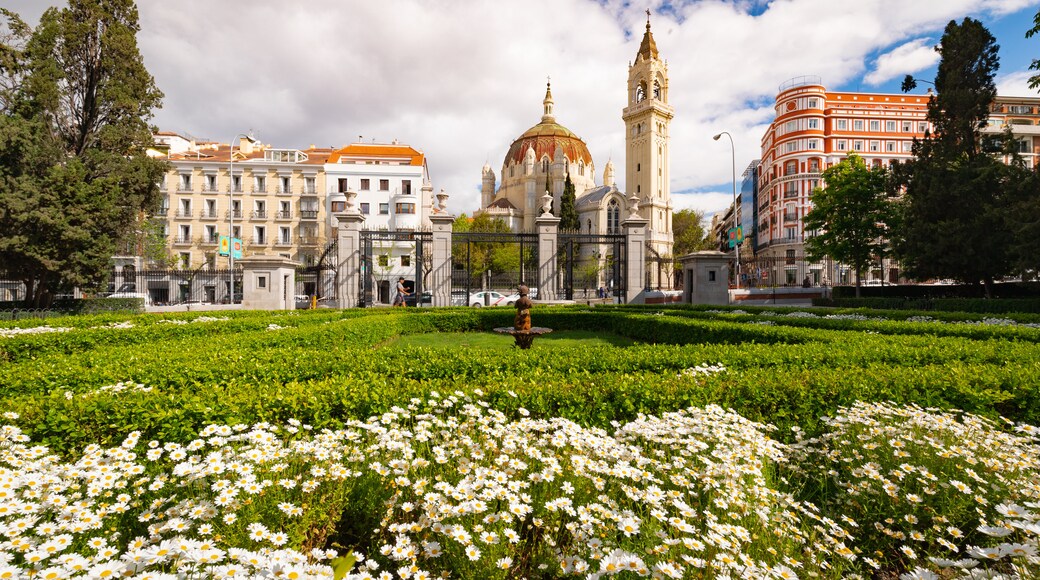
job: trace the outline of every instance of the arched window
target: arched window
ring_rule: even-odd
[[[587,222],[587,229],[589,234],[593,233],[592,232],[592,224],[591,219],[588,219]]]
[[[548,157],[544,157],[542,160],[542,172],[544,173],[548,173],[549,171],[549,161]]]
[[[584,164],[582,160],[579,160],[578,167],[578,172],[579,176],[584,176]]]
[[[658,81],[655,80],[653,87],[653,98],[657,100],[661,100],[661,87]]]
[[[640,82],[636,89],[636,102],[640,102],[646,99],[646,82]]]
[[[607,234],[615,234],[620,233],[620,206],[615,198],[609,202],[607,209]]]

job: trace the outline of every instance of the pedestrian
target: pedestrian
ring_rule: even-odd
[[[812,286],[811,285],[810,279],[808,275],[806,275],[803,280],[802,285],[804,288],[808,288]]]
[[[395,298],[392,306],[405,306],[405,296],[409,295],[404,282],[404,278],[400,276],[397,286],[397,290]]]

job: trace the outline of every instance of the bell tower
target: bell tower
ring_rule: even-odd
[[[623,110],[622,116],[626,127],[626,195],[639,197],[639,215],[648,221],[648,243],[659,256],[671,256],[673,244],[669,168],[669,125],[675,111],[669,103],[667,62],[661,60],[651,31],[650,13],[648,9],[646,29],[636,57],[629,67],[627,106]]]

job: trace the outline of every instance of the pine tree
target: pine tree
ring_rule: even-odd
[[[568,172],[565,179],[564,188],[561,198],[559,218],[561,219],[559,226],[561,230],[568,231],[576,231],[580,229],[580,222],[576,206],[576,200],[575,187]]]
[[[36,28],[30,31],[12,12],[3,11],[13,35],[0,39],[0,224],[0,267],[6,275],[23,281],[34,304],[44,306],[59,285],[95,286],[103,282],[111,267],[111,258],[126,240],[133,238],[142,213],[157,206],[161,195],[156,185],[165,170],[165,164],[144,154],[152,141],[148,120],[163,98],[145,67],[137,47],[138,13],[132,0],[71,0],[67,8],[46,10]]]
[[[1010,196],[1006,187],[1009,168],[983,149],[980,130],[986,125],[990,106],[996,95],[994,76],[999,66],[998,47],[992,34],[977,20],[966,18],[960,23],[952,21],[947,25],[938,50],[941,56],[935,83],[938,93],[929,101],[928,118],[935,130],[914,145],[915,158],[897,171],[896,187],[905,189],[899,218],[900,226],[893,235],[893,247],[908,276],[920,280],[935,278],[954,278],[970,284],[984,283],[987,296],[991,295],[993,280],[1010,272],[1012,265],[1012,251],[1006,235]]]

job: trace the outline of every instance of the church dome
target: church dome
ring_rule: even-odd
[[[544,157],[554,160],[557,149],[562,150],[563,155],[573,164],[580,160],[587,165],[592,164],[592,157],[585,143],[576,135],[565,127],[557,123],[553,115],[553,102],[550,88],[547,83],[546,97],[543,101],[544,113],[540,122],[526,131],[511,144],[504,160],[504,165],[523,163],[526,152],[530,148],[534,150],[536,160],[540,160]]]

